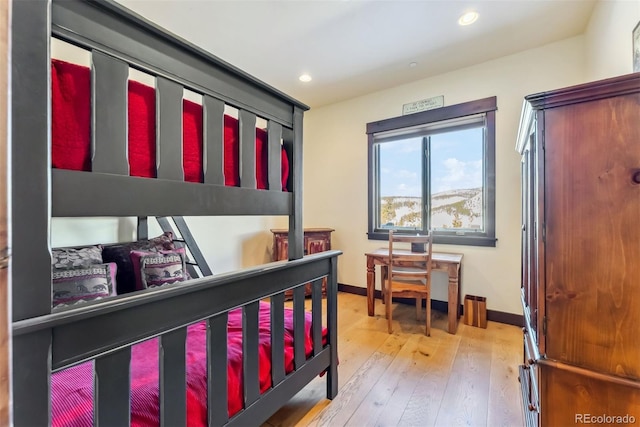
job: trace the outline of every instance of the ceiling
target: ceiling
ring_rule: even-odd
[[[307,0],[117,0],[122,4],[170,31],[186,39],[287,94],[314,108],[479,63],[581,34],[585,29],[597,0]],[[476,10],[480,17],[475,24],[465,27],[458,26],[457,21],[462,12]],[[309,73],[314,80],[303,84],[297,78],[303,73]]]

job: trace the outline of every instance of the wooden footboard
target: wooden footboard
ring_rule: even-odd
[[[13,333],[14,359],[14,425],[47,425],[52,423],[49,390],[51,373],[88,360],[95,360],[94,425],[130,425],[130,376],[131,345],[156,336],[160,336],[160,425],[178,426],[186,424],[185,371],[185,339],[187,326],[204,319],[208,324],[207,345],[208,372],[217,374],[208,376],[208,425],[238,424],[245,425],[266,419],[314,377],[326,370],[327,380],[327,397],[332,398],[337,394],[336,301],[337,288],[336,275],[337,251],[330,251],[293,261],[272,263],[261,267],[195,280],[190,285],[172,285],[135,296],[125,296],[14,323]],[[219,374],[227,371],[227,316],[230,310],[243,307],[243,351],[244,409],[229,419],[227,411],[227,377]],[[261,395],[258,380],[258,332],[257,317],[259,301],[269,297],[271,308],[272,387]],[[294,371],[285,375],[283,326],[284,290],[294,288]],[[311,305],[313,348],[312,357],[306,358],[303,338],[305,309],[304,284],[309,281],[315,282]],[[328,279],[326,318],[322,319],[321,280],[324,276]],[[326,343],[322,343],[321,331],[323,322],[328,329]]]

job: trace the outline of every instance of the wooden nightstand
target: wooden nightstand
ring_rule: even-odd
[[[304,228],[304,254],[306,255],[326,251],[331,249],[331,233],[335,230],[330,228]],[[272,257],[273,261],[288,260],[288,229],[270,229],[274,236],[273,240]],[[305,292],[307,296],[311,295],[311,285],[307,283]],[[323,281],[322,290],[324,296],[326,293],[326,279]],[[286,295],[287,298],[292,297],[289,291]]]

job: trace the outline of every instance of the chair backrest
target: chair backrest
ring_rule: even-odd
[[[406,277],[409,276],[419,277],[423,275],[430,278],[431,272],[432,242],[432,237],[431,233],[425,235],[395,233],[391,229],[389,232],[389,279],[394,280],[394,276]],[[400,249],[395,245],[398,243],[409,243],[409,248]],[[424,247],[424,252],[411,251],[417,246],[421,251]],[[409,268],[405,267],[408,262],[414,264]],[[400,264],[404,264],[404,268],[400,267]]]

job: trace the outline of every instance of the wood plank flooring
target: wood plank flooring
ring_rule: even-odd
[[[425,337],[423,322],[416,319],[414,305],[394,304],[394,334],[388,334],[383,304],[376,299],[376,317],[368,317],[366,311],[366,297],[341,292],[338,296],[338,353],[340,364],[338,368],[339,394],[333,401],[326,400],[325,378],[317,378],[270,418],[262,427],[291,426],[515,426],[523,426],[517,368],[522,358],[522,328],[492,322],[484,329],[464,325],[461,320],[456,335],[447,334],[447,313],[432,311],[432,337]]]

